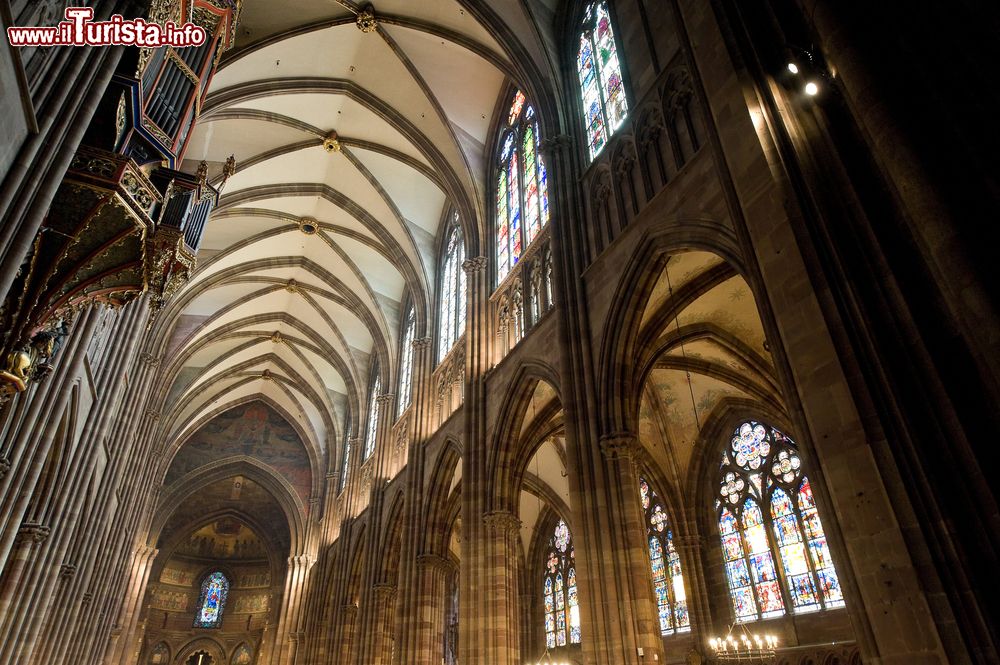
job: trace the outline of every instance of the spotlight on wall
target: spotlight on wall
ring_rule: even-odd
[[[818,86],[815,82],[811,81],[805,85],[804,90],[805,93],[810,96],[814,96],[818,94],[819,90]]]
[[[787,67],[788,71],[792,73],[793,74],[798,74],[799,70],[798,65],[794,62],[788,62]]]

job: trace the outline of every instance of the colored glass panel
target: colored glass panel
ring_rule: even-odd
[[[510,256],[511,268],[516,265],[520,257],[522,249],[521,226],[520,187],[520,182],[518,166],[518,156],[515,150],[510,157],[507,164],[508,178],[510,186],[509,207],[510,249]]]
[[[676,631],[690,630],[680,558],[674,545],[667,515],[658,497],[646,481],[640,477],[640,499],[645,512],[647,523],[647,534],[654,594],[657,600],[661,634],[670,634]]]
[[[206,576],[202,583],[198,611],[193,626],[201,628],[215,628],[220,625],[229,589],[229,581],[222,572],[217,571]]]
[[[446,249],[442,271],[441,327],[439,339],[439,359],[444,358],[454,345],[465,328],[466,318],[466,275],[462,267],[465,257],[464,245],[458,223],[457,213],[454,217]]]
[[[773,528],[787,581],[793,606],[797,612],[812,611],[821,609],[810,569],[806,559],[805,550],[791,498],[785,491],[777,487],[771,495],[771,512]]]
[[[609,13],[606,3],[600,3],[597,7],[597,28],[594,37],[601,75],[601,83],[609,132],[612,133],[620,127],[627,114],[627,104],[625,97],[621,71]]]
[[[505,169],[501,169],[498,177],[497,196],[497,267],[498,281],[502,281],[506,276],[510,268],[509,259],[509,223],[507,206],[508,192],[507,173]]]
[[[736,428],[720,466],[720,498],[715,503],[719,516],[720,536],[737,622],[783,615],[787,601],[794,612],[799,613],[844,606],[843,594],[808,480],[802,475],[803,465],[794,442],[776,429],[755,421],[746,421]],[[775,557],[780,560],[780,576]]]
[[[538,188],[541,206],[541,212],[540,221],[542,228],[549,222],[549,206],[547,184],[547,171],[544,163],[544,159],[539,148],[540,139],[537,124],[534,125],[535,145],[535,152],[537,156],[538,174]]]
[[[373,370],[374,375],[372,388],[369,397],[369,409],[365,444],[364,459],[368,459],[374,452],[376,442],[378,422],[378,403],[377,398],[381,391],[380,378],[378,374],[378,368],[376,364]]]
[[[804,476],[798,490],[798,505],[801,512],[811,561],[814,566],[825,606],[831,608],[844,606],[843,592],[839,580],[827,542],[822,524],[816,508],[808,478]]]
[[[402,340],[399,390],[398,413],[402,413],[410,403],[412,388],[412,373],[413,345],[415,330],[415,316],[412,306],[408,311]]]
[[[575,568],[570,568],[568,572],[567,595],[567,606],[568,610],[570,631],[569,640],[571,644],[579,643],[581,639],[581,624],[577,593],[577,588]]]
[[[540,216],[541,212],[539,199],[534,129],[533,125],[529,124],[524,131],[522,142],[523,166],[524,180],[523,184],[524,192],[524,204],[525,226],[527,244],[531,243],[540,229]]]
[[[517,120],[525,103],[525,96],[519,89],[515,94],[508,116],[508,125],[513,124],[515,120]]]
[[[545,619],[546,643],[550,647],[580,642],[580,622],[577,584],[574,563],[575,554],[572,545],[570,532],[564,521],[560,520],[555,527],[549,543],[549,550],[545,563],[546,572],[543,584],[543,596],[545,603]]]
[[[586,11],[577,60],[582,105],[590,155],[592,159],[602,150],[608,139],[622,124],[628,113],[628,108],[611,18],[606,2],[601,2],[590,6]]]

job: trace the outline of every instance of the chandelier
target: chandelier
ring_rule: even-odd
[[[740,626],[740,630],[734,635],[734,626],[731,626],[726,636],[719,638],[713,637],[709,639],[709,644],[712,654],[712,659],[718,662],[729,662],[746,663],[750,665],[754,663],[771,663],[775,661],[775,653],[778,643],[777,636],[770,635],[750,634],[745,626]]]

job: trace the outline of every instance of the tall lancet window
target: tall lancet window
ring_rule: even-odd
[[[640,495],[647,522],[647,539],[649,550],[654,590],[657,603],[661,634],[666,635],[690,631],[690,622],[680,558],[673,542],[673,534],[663,505],[658,496],[644,479],[640,479]]]
[[[497,156],[496,224],[497,234],[497,278],[500,283],[520,259],[523,252],[549,221],[547,173],[539,148],[539,128],[535,112],[521,91],[517,91],[511,103],[506,124],[501,132]]]
[[[220,571],[215,571],[205,576],[202,582],[200,595],[194,626],[198,628],[215,628],[220,627],[230,584],[228,578]]]
[[[547,648],[553,648],[580,643],[581,639],[579,606],[578,602],[575,565],[575,553],[569,528],[564,521],[559,519],[549,543],[543,582],[544,618],[546,642]]]
[[[439,360],[444,358],[453,347],[465,329],[466,321],[466,274],[462,266],[465,259],[464,242],[456,213],[453,218],[447,239],[441,273],[442,277],[441,288],[439,349]]]
[[[796,614],[844,606],[844,597],[813,495],[794,441],[773,427],[753,420],[741,423],[734,432],[719,471],[719,494],[716,503],[723,553],[736,620],[742,622],[783,615],[789,607]]]
[[[577,61],[585,129],[588,137],[589,154],[592,159],[599,154],[611,136],[623,124],[628,112],[628,108],[613,28],[607,2],[602,1],[590,4],[585,11],[581,34]]]
[[[378,364],[373,365],[371,388],[369,398],[369,407],[364,452],[364,459],[367,460],[373,453],[375,449],[378,425],[379,410],[378,399],[381,392],[381,380],[379,374]]]
[[[411,400],[412,382],[413,345],[415,330],[415,314],[412,306],[411,306],[404,322],[400,353],[400,361],[398,399],[398,411],[397,416],[402,414],[409,405]]]

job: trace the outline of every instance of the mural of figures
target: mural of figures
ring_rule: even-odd
[[[166,478],[168,484],[211,461],[238,456],[253,457],[275,469],[294,486],[302,498],[304,503],[308,503],[311,486],[311,477],[308,456],[296,430],[278,413],[268,405],[260,401],[231,409],[217,416],[193,435],[173,462]]]

